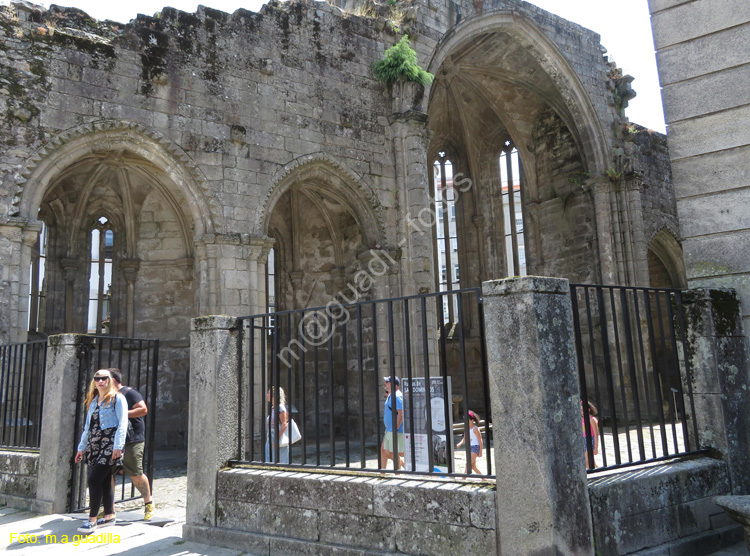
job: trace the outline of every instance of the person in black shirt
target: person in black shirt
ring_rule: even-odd
[[[135,389],[122,384],[122,375],[119,369],[109,368],[110,373],[113,377],[115,386],[125,398],[128,404],[128,417],[132,427],[132,433],[130,430],[126,441],[123,458],[123,471],[131,480],[142,496],[145,504],[144,520],[150,520],[153,515],[154,508],[148,479],[143,470],[143,454],[145,442],[145,426],[144,417],[148,412],[147,406],[140,393]]]

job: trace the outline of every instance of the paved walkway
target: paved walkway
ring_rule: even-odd
[[[58,555],[75,554],[85,549],[88,556],[108,556],[116,554],[126,554],[134,556],[167,555],[194,556],[238,556],[247,552],[215,547],[182,540],[182,526],[185,522],[186,492],[186,455],[184,451],[161,451],[156,454],[155,461],[154,499],[156,503],[154,522],[164,526],[150,525],[142,520],[143,501],[135,500],[117,505],[118,521],[117,526],[99,529],[82,543],[76,532],[87,514],[54,515],[40,515],[5,507],[0,509],[0,550],[16,555],[54,554]]]
[[[59,555],[74,554],[81,550],[92,556],[108,556],[118,554],[126,554],[130,556],[250,556],[248,552],[220,548],[182,540],[182,526],[185,522],[186,494],[186,455],[184,451],[158,451],[155,458],[154,500],[156,504],[154,523],[160,523],[164,526],[150,525],[142,521],[142,500],[135,500],[118,504],[116,508],[119,522],[115,527],[103,528],[86,539],[92,542],[81,543],[75,532],[85,518],[85,514],[56,515],[40,515],[0,506],[0,550],[15,555],[55,554]],[[749,556],[745,546],[742,542],[732,547],[715,552],[710,556]]]

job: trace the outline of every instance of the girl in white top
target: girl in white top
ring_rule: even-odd
[[[480,420],[479,416],[474,411],[468,411],[468,415],[470,419],[470,436],[471,458],[471,470],[467,461],[466,472],[467,475],[471,473],[482,474],[476,464],[477,458],[482,456],[483,446],[483,442],[481,433],[478,427]],[[464,437],[456,447],[458,449],[464,444],[466,437]]]

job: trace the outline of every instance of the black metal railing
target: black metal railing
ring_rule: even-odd
[[[85,336],[80,344],[77,395],[79,401],[76,405],[74,443],[77,447],[84,426],[86,411],[83,404],[89,385],[96,369],[119,368],[123,377],[123,383],[139,391],[147,405],[148,413],[145,418],[146,435],[143,467],[153,490],[154,443],[157,403],[157,374],[159,359],[159,340],[127,338],[107,336]],[[70,499],[71,511],[87,510],[86,465],[80,464],[75,466]],[[132,484],[126,487],[126,478],[119,475],[115,501],[120,502],[139,497],[138,493]]]
[[[690,376],[689,362],[684,356],[685,322],[681,291],[669,289],[570,284],[581,399],[582,430],[585,441],[582,445],[582,457],[586,458],[588,471],[618,468],[702,452],[697,447],[697,429],[691,384],[685,377]],[[589,401],[599,412],[593,420],[594,410],[589,411]]]
[[[243,386],[238,392],[240,437],[237,462],[328,468],[392,471],[403,463],[395,450],[387,461],[380,449],[387,429],[398,430],[398,411],[392,411],[392,422],[384,424],[385,376],[393,383],[398,376],[403,397],[404,463],[400,472],[465,476],[465,461],[471,461],[471,443],[467,441],[461,450],[454,449],[453,421],[463,423],[458,434],[469,437],[471,425],[467,410],[472,409],[490,422],[489,398],[481,292],[478,288],[354,303],[249,316],[240,319],[240,375]],[[287,448],[277,441],[283,419],[275,415],[282,404],[301,432],[301,439]],[[485,426],[484,449],[479,465],[483,476],[492,476],[491,427]]]
[[[46,362],[47,340],[37,341],[0,346],[0,448],[17,448],[38,449],[40,444]]]

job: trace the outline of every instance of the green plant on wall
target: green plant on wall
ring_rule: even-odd
[[[617,186],[621,181],[623,176],[623,172],[619,172],[611,167],[607,169],[606,174],[610,182]]]
[[[419,66],[416,51],[411,48],[407,35],[405,35],[397,44],[385,51],[383,59],[377,62],[373,66],[373,71],[377,79],[387,84],[391,84],[402,78],[419,84],[425,86],[432,82],[434,76]]]

